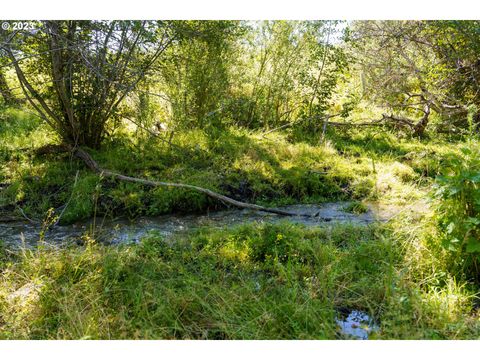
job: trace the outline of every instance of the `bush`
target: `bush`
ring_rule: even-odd
[[[479,281],[480,243],[480,151],[477,142],[473,142],[461,149],[461,153],[448,156],[445,161],[445,167],[442,175],[437,177],[434,196],[437,200],[436,215],[442,235],[443,245],[454,254],[453,259],[454,266],[459,266],[469,276],[473,276]]]

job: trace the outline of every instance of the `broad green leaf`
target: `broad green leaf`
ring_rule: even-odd
[[[480,252],[480,240],[476,238],[472,237],[467,241],[466,251],[469,253],[473,253]]]

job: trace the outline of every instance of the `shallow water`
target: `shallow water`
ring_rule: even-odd
[[[318,214],[318,217],[298,216],[281,216],[268,213],[237,209],[221,211],[200,215],[167,215],[156,217],[143,217],[130,221],[122,218],[113,220],[97,219],[64,226],[57,226],[45,233],[44,238],[45,243],[54,246],[60,246],[78,241],[83,235],[88,234],[108,244],[136,243],[151,232],[161,234],[164,238],[168,238],[175,234],[206,226],[216,228],[222,228],[250,222],[273,223],[284,221],[301,224],[311,227],[326,226],[337,223],[349,223],[363,225],[375,222],[382,222],[386,221],[399,212],[401,208],[389,206],[382,206],[375,204],[368,204],[369,210],[362,214],[354,214],[342,211],[350,202],[337,202],[315,205],[292,205],[279,208],[301,214]],[[24,246],[32,247],[37,245],[40,237],[40,226],[21,221],[0,222],[0,240],[12,247]],[[367,339],[371,333],[377,331],[378,327],[367,314],[354,310],[347,315],[339,313],[336,320],[342,338],[357,339]],[[331,218],[330,222],[325,222],[321,218]]]
[[[355,310],[354,310],[345,318],[337,318],[336,322],[339,327],[340,332],[344,337],[352,339],[356,339],[367,340],[370,334],[378,331],[378,327],[370,317],[370,316],[365,313]]]
[[[92,220],[64,226],[57,226],[45,233],[44,242],[54,245],[59,245],[78,240],[84,234],[89,233],[94,235],[96,239],[113,244],[132,242],[136,242],[149,233],[154,231],[167,238],[178,233],[204,226],[220,228],[250,222],[258,222],[273,223],[281,221],[288,221],[309,226],[323,226],[334,223],[347,222],[358,224],[365,224],[385,221],[398,212],[400,208],[368,204],[369,210],[365,213],[357,215],[343,211],[349,202],[337,202],[315,205],[293,205],[280,207],[280,209],[303,214],[318,214],[318,217],[296,216],[282,216],[256,211],[235,209],[215,212],[199,215],[167,215],[155,217],[142,217],[131,221],[124,219],[105,220],[101,219]],[[16,245],[35,246],[39,239],[40,226],[21,221],[0,223],[0,239],[9,245]],[[325,222],[320,218],[331,218],[331,222]]]

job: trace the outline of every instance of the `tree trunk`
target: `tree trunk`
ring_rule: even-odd
[[[80,132],[78,126],[79,125],[74,113],[71,100],[72,74],[67,74],[65,71],[67,67],[67,63],[63,53],[68,44],[63,39],[66,37],[57,21],[47,21],[46,26],[50,36],[51,67],[52,73],[53,86],[58,96],[60,108],[63,116],[65,120],[63,124],[68,124],[69,131],[63,135],[74,144],[78,144]],[[68,35],[72,37],[73,33]],[[66,90],[70,88],[70,92]]]
[[[427,124],[428,126],[430,112],[430,108],[429,104],[425,104],[424,111],[424,115],[420,121],[416,124],[415,125],[413,129],[413,136],[419,137],[423,137]]]

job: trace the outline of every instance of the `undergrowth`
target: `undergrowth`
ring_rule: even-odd
[[[132,136],[132,129],[124,124],[99,151],[89,151],[102,167],[128,175],[165,181],[180,182],[205,187],[236,199],[269,206],[342,200],[371,200],[389,203],[404,204],[420,199],[438,171],[444,153],[457,151],[447,142],[431,143],[410,140],[400,141],[387,131],[376,136],[368,132],[348,134],[349,138],[338,134],[331,134],[326,142],[307,137],[303,142],[289,140],[288,135],[278,133],[264,134],[240,129],[204,130],[187,130],[175,134],[172,144],[150,136]],[[65,224],[92,217],[95,213],[109,216],[126,215],[132,218],[141,215],[157,215],[175,212],[203,212],[224,206],[203,194],[183,189],[167,188],[151,188],[140,184],[126,183],[98,177],[68,153],[50,153],[44,150],[46,145],[58,143],[58,139],[37,119],[19,110],[9,110],[1,113],[6,120],[0,126],[1,137],[8,140],[0,144],[1,173],[0,207],[18,213],[19,206],[28,217],[40,220],[49,209],[53,208],[57,214],[62,213],[61,222]]]
[[[463,140],[401,138],[388,131],[359,130],[328,131],[325,138],[302,135],[302,141],[288,132],[264,134],[240,129],[187,130],[176,133],[171,144],[147,134],[132,136],[132,129],[124,125],[98,150],[89,152],[104,167],[127,175],[203,186],[240,200],[271,206],[296,203],[350,200],[347,212],[363,213],[368,202],[405,209],[386,224],[371,226],[336,225],[310,229],[290,224],[249,224],[229,229],[205,228],[167,240],[153,232],[138,245],[105,246],[85,233],[83,245],[54,248],[40,241],[37,248],[11,250],[0,243],[0,337],[6,339],[325,339],[342,338],[334,317],[345,310],[362,310],[372,315],[380,329],[371,337],[382,339],[480,339],[478,285],[475,281],[478,231],[476,194],[478,189],[476,149],[462,150]],[[5,213],[38,220],[59,219],[65,224],[97,215],[134,217],[179,212],[202,212],[224,206],[203,195],[182,189],[152,188],[119,182],[92,173],[80,161],[65,153],[48,153],[48,146],[59,140],[35,118],[19,110],[2,110],[0,153],[0,217]],[[435,181],[440,189],[431,211],[417,213],[408,209],[424,201]]]
[[[285,223],[276,225],[252,224],[221,230],[203,228],[189,235],[166,241],[160,235],[153,233],[144,238],[139,245],[104,246],[89,238],[84,238],[85,245],[59,249],[41,245],[37,248],[2,253],[0,303],[0,337],[7,339],[233,339],[329,339],[342,338],[334,320],[341,309],[361,310],[371,314],[379,325],[379,330],[370,338],[450,338],[478,338],[480,334],[478,315],[473,312],[474,292],[444,271],[440,259],[430,257],[423,240],[395,232],[394,227],[339,225],[331,227],[311,229]]]

